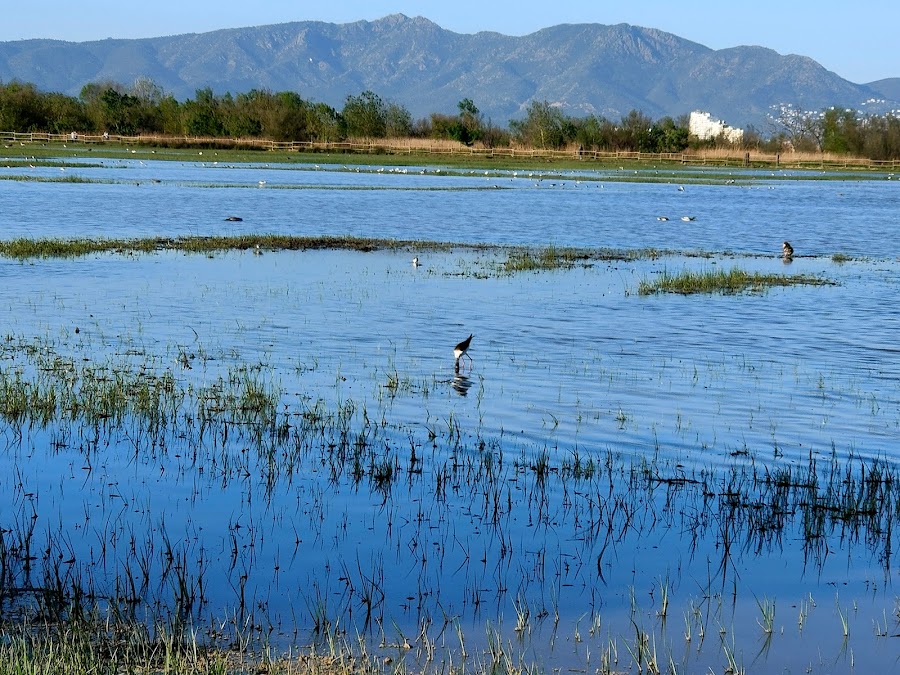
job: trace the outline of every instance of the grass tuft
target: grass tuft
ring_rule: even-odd
[[[801,274],[797,275],[765,274],[745,271],[735,267],[730,270],[714,270],[694,271],[686,270],[675,275],[664,270],[656,280],[641,280],[638,290],[640,295],[649,295],[659,293],[695,294],[700,293],[713,293],[734,294],[744,292],[759,292],[770,287],[801,285],[836,285],[833,281],[812,275]]]

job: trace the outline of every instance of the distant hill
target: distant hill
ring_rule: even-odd
[[[900,78],[888,78],[867,84],[867,86],[888,100],[895,101],[900,100]]]
[[[628,25],[570,24],[550,27],[519,38],[486,31],[471,35],[451,32],[426,19],[395,14],[379,20],[343,24],[300,22],[144,39],[115,39],[78,43],[49,40],[0,41],[0,81],[20,80],[33,83],[42,90],[78,95],[84,84],[111,80],[128,86],[141,77],[150,79],[180,100],[194,97],[197,89],[209,87],[217,94],[246,92],[254,88],[298,92],[302,97],[341,108],[347,96],[371,90],[384,99],[402,104],[417,118],[433,112],[456,113],[459,100],[470,97],[485,116],[500,126],[521,115],[532,100],[549,101],[575,117],[593,113],[617,120],[635,108],[652,117],[679,116],[700,108],[738,128],[751,124],[764,131],[767,111],[778,104],[791,104],[810,111],[833,105],[856,108],[873,99],[891,99],[882,106],[900,108],[900,80],[890,79],[868,85],[853,84],[804,56],[778,54],[770,49],[747,46],[713,50],[662,31]]]

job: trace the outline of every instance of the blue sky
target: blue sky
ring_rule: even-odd
[[[808,56],[850,81],[862,83],[900,75],[900,57],[896,34],[900,21],[900,3],[896,0],[869,0],[850,3],[833,0],[757,0],[753,2],[674,0],[538,0],[444,0],[440,2],[393,0],[275,0],[156,0],[151,3],[132,4],[118,0],[45,0],[32,6],[29,2],[6,2],[0,27],[0,41],[41,38],[83,41],[102,39],[150,37],[305,20],[317,20],[339,23],[375,19],[394,13],[425,17],[450,30],[464,34],[487,30],[518,36],[561,23],[624,23],[660,29],[715,49],[744,45],[766,46],[782,54],[794,53]]]

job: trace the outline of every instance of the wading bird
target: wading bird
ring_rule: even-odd
[[[472,333],[468,338],[456,345],[454,349],[455,365],[455,372],[459,372],[460,368],[460,359],[465,355],[472,362],[471,356],[468,355],[467,352],[470,346],[473,335]]]
[[[794,249],[788,241],[784,241],[782,246],[783,258],[786,259],[792,259],[794,254]]]

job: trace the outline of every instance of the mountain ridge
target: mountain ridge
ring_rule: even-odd
[[[900,77],[866,85],[849,82],[804,55],[782,55],[765,47],[741,46],[715,50],[658,29],[622,24],[557,24],[520,37],[489,31],[465,34],[448,31],[426,18],[393,14],[377,20],[337,24],[313,20],[140,39],[108,39],[86,42],[39,39],[0,42],[0,82],[18,80],[35,84],[39,89],[77,96],[85,84],[110,81],[127,86],[144,77],[182,101],[207,86],[217,94],[246,92],[252,89],[298,92],[303,97],[341,108],[347,97],[369,89],[383,98],[404,105],[416,119],[435,112],[453,114],[460,99],[471,98],[487,118],[500,125],[523,115],[531,100],[547,100],[572,116],[595,114],[615,120],[636,109],[654,118],[683,115],[700,108],[736,126],[765,126],[772,107],[789,104],[811,111],[830,106],[861,108],[877,113],[900,106]]]

